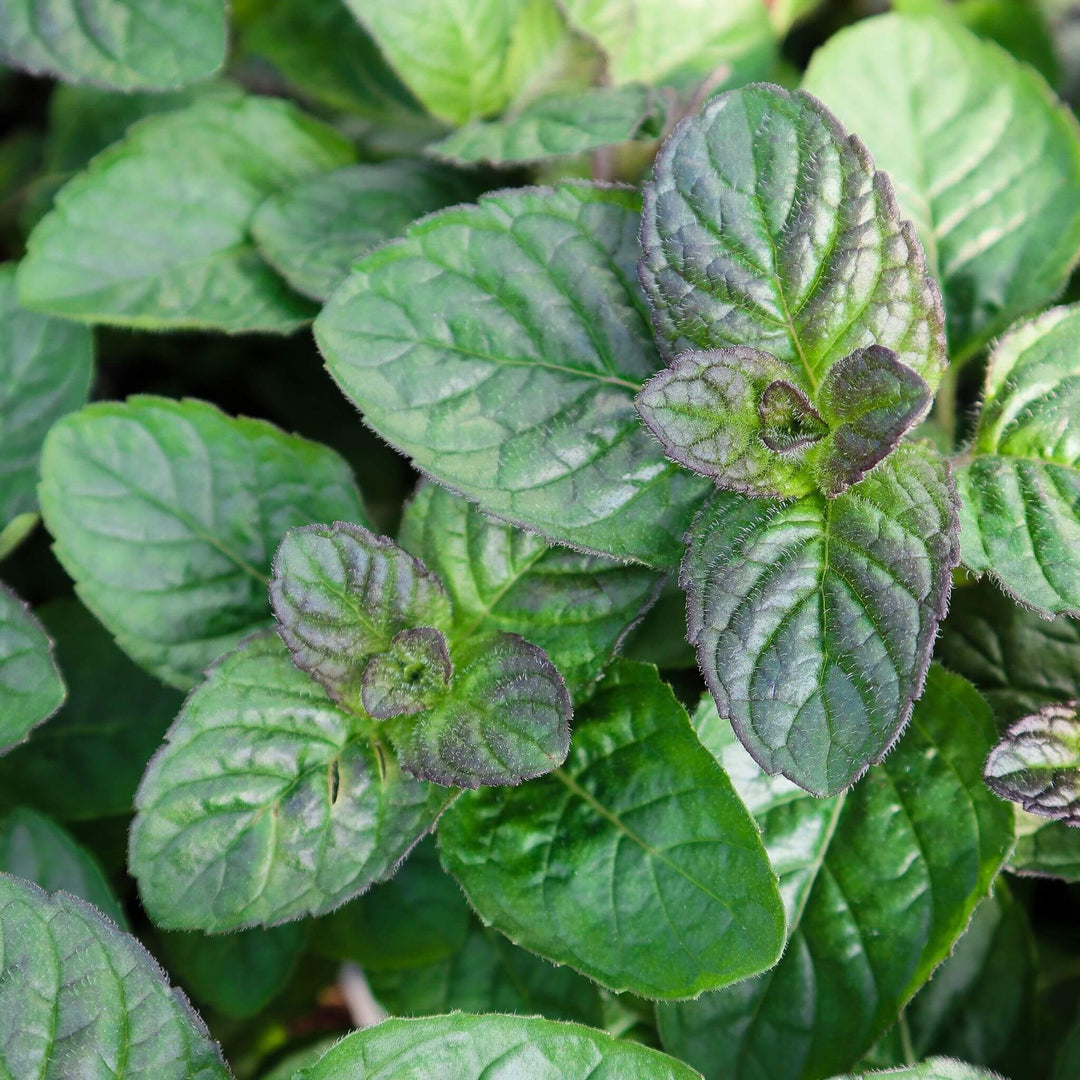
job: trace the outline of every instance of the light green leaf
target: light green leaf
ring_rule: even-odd
[[[345,1038],[312,1067],[297,1075],[296,1080],[359,1080],[376,1075],[382,1080],[438,1080],[451,1076],[458,1080],[480,1080],[496,1069],[503,1075],[539,1080],[692,1080],[699,1075],[678,1061],[638,1043],[620,1041],[603,1032],[577,1025],[531,1017],[459,1014],[419,1019],[391,1019]]]
[[[962,499],[961,538],[963,563],[974,572],[991,574],[1014,599],[1048,616],[1063,613],[1080,615],[1080,567],[1074,555],[1080,542],[1080,305],[1054,309],[1017,327],[997,342],[990,359],[982,407],[972,448],[958,460],[957,485]]]
[[[783,779],[767,777],[753,764],[707,699],[694,717],[703,741],[717,754],[758,823],[780,881],[788,916],[789,938],[783,960],[769,973],[698,1001],[660,1007],[660,1030],[666,1048],[718,1080],[784,1080],[827,1075],[852,1066],[895,1020],[902,1006],[949,954],[993,881],[1013,842],[1012,808],[994,797],[982,784],[981,765],[996,735],[990,710],[966,681],[934,666],[905,736],[888,757],[852,789],[828,800],[813,799]]]
[[[921,688],[951,586],[951,571],[958,561],[955,494],[945,461],[926,445],[906,443],[857,484],[832,500],[818,494],[779,504],[719,491],[693,525],[679,581],[687,591],[688,639],[696,646],[699,664],[723,716],[729,717],[743,744],[768,773],[782,773],[813,794],[833,795],[854,783],[870,763],[880,761],[902,731]]]
[[[1056,878],[1071,883],[1080,882],[1080,830],[1060,821],[1050,821],[1017,808],[1017,843],[1009,859],[1008,869],[1020,875]]]
[[[62,890],[93,905],[123,929],[128,929],[125,916],[96,859],[64,830],[46,817],[29,808],[19,807],[0,818],[0,871],[34,883],[50,893]]]
[[[601,675],[625,636],[652,601],[659,583],[656,575],[645,569],[549,545],[541,538],[486,517],[466,500],[435,484],[425,483],[406,507],[401,524],[400,543],[440,577],[453,602],[454,620],[451,635],[461,640],[493,632],[516,633],[545,650],[573,692],[582,690]]]
[[[684,122],[662,148],[644,198],[641,276],[652,305],[658,342],[668,358],[687,350],[745,347],[773,354],[788,369],[787,377],[813,401],[828,368],[856,350],[876,344],[894,352],[897,360],[936,388],[946,361],[940,295],[927,271],[923,251],[911,225],[901,220],[889,179],[875,169],[868,153],[813,96],[768,85],[756,85],[714,97],[699,115]]]
[[[0,15],[0,60],[35,74],[52,75],[68,82],[88,83],[116,90],[150,89],[166,90],[205,78],[224,66],[227,42],[226,12],[223,0],[88,0],[6,0]]]
[[[364,673],[371,658],[387,651],[398,632],[421,626],[447,629],[452,619],[450,600],[437,576],[388,538],[376,536],[364,528],[339,521],[332,526],[310,525],[289,530],[276,553],[269,597],[278,622],[278,629],[297,665],[324,686],[332,698],[354,712],[363,714]]]
[[[86,403],[93,371],[93,340],[91,330],[20,308],[15,295],[15,264],[0,264],[0,531],[20,516],[37,511],[36,489],[41,445],[50,426],[60,417]]]
[[[15,1080],[61,1080],[85,1074],[90,1063],[126,1080],[230,1080],[229,1072],[203,1024],[180,992],[170,988],[161,969],[135,938],[123,932],[91,906],[62,892],[51,897],[26,881],[0,873],[0,936],[6,947],[0,954],[0,1069]]]
[[[899,1068],[834,1078],[834,1080],[873,1080],[877,1077],[896,1080],[1003,1080],[998,1075],[989,1070],[949,1058],[935,1057],[918,1064]]]
[[[368,719],[347,714],[333,704],[318,685],[291,663],[288,652],[274,633],[252,637],[209,669],[206,681],[189,696],[161,751],[151,762],[136,797],[137,815],[132,829],[129,861],[147,911],[161,928],[221,931],[282,922],[329,911],[389,876],[454,795],[404,777]]]
[[[580,548],[667,568],[677,560],[685,531],[709,485],[668,462],[638,420],[632,402],[641,382],[660,366],[636,276],[638,196],[629,190],[568,183],[553,189],[516,189],[485,196],[477,206],[446,210],[412,226],[405,237],[363,257],[316,321],[316,336],[332,375],[371,426],[422,469],[478,503],[482,509]]]
[[[372,658],[364,670],[361,697],[363,710],[374,719],[382,720],[427,711],[446,697],[454,671],[445,636],[434,627],[417,627],[401,631],[393,638],[385,652]],[[421,774],[410,768],[410,772],[423,778]]]
[[[648,141],[658,138],[663,127],[665,112],[663,98],[639,83],[616,88],[599,87],[543,97],[517,112],[495,121],[473,121],[444,139],[429,146],[427,152],[442,159],[463,164],[480,163],[500,164],[527,163],[581,153],[634,140]]]
[[[262,256],[300,292],[323,302],[348,275],[352,261],[365,252],[402,232],[412,221],[451,204],[469,201],[480,193],[482,185],[468,175],[420,162],[401,160],[372,165],[359,165],[308,178],[268,198],[255,214],[251,230]]]
[[[283,534],[292,526],[316,520],[365,519],[349,468],[336,453],[258,420],[229,418],[207,402],[136,396],[123,403],[96,403],[58,422],[49,433],[43,455],[40,495],[43,517],[55,541],[54,552],[76,583],[78,595],[135,661],[174,686],[189,688],[209,663],[245,635],[270,623],[267,595],[272,555]]]
[[[0,583],[0,754],[26,739],[34,727],[46,720],[59,709],[66,696],[65,685],[53,656],[52,643],[28,606]]]
[[[124,140],[99,155],[58,193],[54,208],[34,229],[18,274],[19,300],[32,309],[89,322],[150,329],[211,328],[235,333],[249,331],[289,332],[314,316],[312,305],[294,293],[260,258],[249,232],[252,215],[263,200],[303,178],[353,163],[356,152],[343,137],[284,102],[260,96],[234,100],[204,99],[186,109],[152,116],[132,129]]]
[[[931,270],[944,289],[951,356],[964,359],[1018,318],[1052,300],[1062,290],[1080,247],[1080,132],[1075,119],[1055,98],[1041,76],[993,43],[982,41],[960,27],[939,19],[889,15],[864,21],[835,35],[814,57],[804,81],[805,88],[822,98],[867,144],[877,163],[893,180],[903,213],[912,219],[926,249]]]
[[[487,789],[464,797],[443,820],[438,836],[445,866],[456,876],[481,917],[519,944],[558,963],[566,963],[608,988],[654,998],[687,997],[746,978],[775,964],[783,936],[783,917],[774,877],[762,851],[756,830],[725,775],[695,739],[683,709],[652,667],[624,662],[613,667],[577,718],[568,763],[547,778],[506,792]]]

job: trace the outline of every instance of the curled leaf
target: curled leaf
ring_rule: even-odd
[[[418,627],[399,632],[393,639],[387,652],[374,657],[368,664],[363,674],[362,699],[364,709],[375,719],[385,719],[404,714],[412,714],[424,710],[445,693],[450,681],[453,668],[445,638],[439,630],[431,627]]]

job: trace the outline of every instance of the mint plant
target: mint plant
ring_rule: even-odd
[[[348,1077],[707,1080],[1069,1080],[1080,1073],[1080,979],[1074,927],[1080,878],[1080,292],[1080,142],[1069,14],[1051,0],[897,0],[880,16],[844,0],[691,0],[222,1],[15,0],[0,12],[0,855],[0,1074],[19,1080],[106,1075],[127,1080],[343,1080]]]

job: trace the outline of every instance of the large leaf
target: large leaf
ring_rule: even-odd
[[[625,636],[651,602],[657,590],[658,576],[647,570],[549,545],[541,538],[486,517],[466,500],[455,496],[436,484],[424,483],[404,511],[400,542],[441,579],[453,602],[454,620],[451,635],[465,641],[474,635],[499,631],[518,634],[544,649],[572,690],[581,690],[598,678]]]
[[[26,604],[0,583],[0,754],[26,739],[32,729],[55,713],[65,699],[65,685],[53,656],[52,643]]]
[[[694,1080],[698,1073],[678,1061],[639,1043],[621,1041],[606,1033],[577,1025],[531,1017],[457,1014],[429,1018],[389,1020],[345,1038],[312,1067],[299,1074],[295,1080],[360,1080],[377,1075],[382,1080],[440,1080],[449,1076],[459,1080],[478,1080],[498,1074],[538,1080]]]
[[[989,573],[1017,600],[1047,616],[1064,612],[1080,616],[1080,565],[1074,555],[1080,542],[1080,305],[1057,308],[1015,328],[997,343],[991,355],[982,408],[973,445],[960,460],[956,479],[962,500],[962,554],[965,565],[973,571]]]
[[[633,140],[658,139],[664,122],[665,110],[662,98],[646,86],[632,84],[616,88],[600,87],[543,97],[520,111],[497,121],[474,121],[426,149],[434,156],[462,164],[479,163],[503,164],[535,162],[550,158],[577,154]]]
[[[1041,77],[997,47],[944,20],[893,15],[864,21],[836,35],[814,56],[803,85],[821,98],[867,143],[877,163],[892,179],[903,212],[913,220],[944,293],[951,355],[965,357],[1022,315],[1043,305],[1060,292],[1080,249],[1080,129],[1070,111],[1057,102]]]
[[[315,682],[293,665],[286,649],[275,634],[252,637],[210,669],[205,682],[192,693],[143,779],[137,796],[129,859],[146,910],[162,928],[220,931],[281,922],[327,912],[392,874],[398,863],[433,824],[454,793],[415,782],[401,773],[369,719],[342,712]]]
[[[399,234],[416,219],[451,204],[468,201],[480,193],[482,185],[467,175],[420,162],[401,160],[372,165],[358,165],[307,178],[267,199],[254,215],[251,230],[262,256],[299,291],[323,302],[348,275],[352,262],[367,250]]]
[[[566,963],[609,988],[656,998],[688,997],[762,971],[776,962],[783,935],[783,917],[775,882],[751,820],[721,770],[699,744],[679,703],[651,666],[624,662],[613,667],[577,720],[567,765],[547,778],[510,791],[487,790],[463,797],[443,820],[438,835],[444,864],[458,878],[479,915],[520,945],[560,963]]]
[[[680,580],[687,592],[689,639],[722,715],[729,717],[742,743],[768,773],[782,773],[815,795],[833,795],[853,783],[871,763],[882,758],[902,731],[922,685],[958,558],[955,494],[945,461],[927,446],[906,443],[859,483],[832,500],[818,494],[780,504],[719,491],[692,527]]]
[[[263,200],[300,179],[352,163],[356,152],[343,137],[284,102],[262,97],[232,99],[206,98],[186,109],[152,116],[132,129],[126,138],[100,155],[57,194],[55,208],[35,227],[18,274],[19,300],[30,308],[89,322],[154,329],[213,328],[228,331],[290,331],[311,318],[315,308],[293,292],[260,258],[249,231],[252,215]]]
[[[170,89],[210,76],[224,64],[226,56],[226,5],[220,0],[54,0],[6,0],[0,12],[0,60],[36,74],[54,75],[67,82],[89,83],[117,90]]]
[[[709,701],[700,706],[694,721],[705,744],[718,756],[758,822],[780,880],[788,916],[789,938],[783,959],[770,973],[697,1001],[661,1007],[659,1027],[666,1047],[717,1080],[789,1080],[824,1076],[852,1066],[896,1018],[903,1005],[950,952],[997,873],[1013,842],[1012,810],[982,785],[981,766],[995,736],[991,712],[965,680],[934,667],[908,730],[893,752],[852,789],[827,801],[811,798],[783,779],[767,777],[750,760]]]
[[[97,403],[63,419],[50,431],[43,454],[40,495],[44,519],[55,540],[55,553],[75,582],[80,597],[133,659],[171,684],[185,688],[195,683],[205,666],[249,632],[270,622],[267,594],[273,551],[288,528],[315,520],[363,520],[363,512],[348,466],[329,449],[285,433],[263,421],[230,418],[204,402],[136,396],[123,403]]]
[[[901,220],[889,179],[875,169],[868,153],[813,96],[766,84],[721,94],[678,127],[657,158],[654,180],[645,187],[641,276],[651,302],[658,341],[668,358],[684,351],[741,347],[763,351],[782,361],[789,379],[812,400],[829,367],[858,349],[877,345],[895,352],[897,360],[935,389],[946,361],[941,302],[913,227]]]
[[[203,1024],[180,992],[170,988],[161,969],[135,938],[123,932],[91,906],[62,892],[51,897],[32,884],[0,873],[0,938],[6,947],[0,952],[0,1069],[14,1080],[58,1080],[87,1075],[108,1075],[131,1080],[230,1080],[229,1072]]]
[[[632,403],[641,382],[660,366],[636,278],[638,195],[628,190],[568,183],[554,189],[516,189],[485,196],[477,206],[446,210],[412,226],[404,238],[361,258],[316,322],[316,335],[331,372],[347,396],[363,410],[366,421],[421,468],[480,504],[482,509],[581,548],[666,567],[678,560],[682,536],[709,485],[666,461],[639,421]]]
[[[0,537],[14,518],[37,511],[36,489],[41,445],[49,428],[58,418],[86,403],[93,369],[93,340],[91,331],[83,327],[27,311],[16,301],[14,264],[0,265]]]

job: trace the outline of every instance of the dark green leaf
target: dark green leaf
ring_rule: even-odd
[[[57,194],[55,208],[34,228],[18,277],[20,302],[33,309],[83,321],[149,329],[214,328],[230,332],[257,331],[289,332],[314,316],[313,305],[293,292],[260,258],[249,232],[252,215],[263,200],[303,178],[352,163],[356,151],[336,131],[302,114],[292,104],[263,97],[232,99],[206,98],[183,110],[152,116],[131,130],[126,138],[103,153]]]
[[[349,469],[341,458],[327,448],[290,435],[263,421],[230,418],[205,402],[136,396],[123,403],[97,403],[63,419],[51,429],[43,452],[41,496],[43,517],[54,538],[56,555],[75,581],[78,594],[133,659],[171,684],[184,688],[193,684],[207,665],[248,633],[270,622],[266,593],[274,549],[288,528],[314,520],[363,519],[363,511]]]
[[[538,1018],[457,1013],[447,1016],[418,1019],[392,1019],[349,1036],[332,1049],[316,1065],[300,1073],[295,1080],[360,1080],[377,1075],[382,1080],[478,1080],[498,1074],[538,1080],[693,1080],[699,1074],[674,1059],[637,1043],[620,1041],[603,1032],[577,1025]]]
[[[270,584],[270,598],[282,638],[289,647],[295,663],[324,686],[332,698],[353,711],[363,713],[364,673],[371,658],[388,650],[398,632],[420,626],[447,628],[452,620],[450,600],[438,577],[386,537],[379,537],[360,526],[338,521],[333,526],[309,525],[288,531],[274,558],[274,577]]]
[[[1071,883],[1080,882],[1080,830],[1060,821],[1051,821],[1017,809],[1017,843],[1009,859],[1008,868],[1016,874],[1057,878]]]
[[[399,632],[390,643],[386,652],[372,658],[364,670],[362,685],[362,706],[369,716],[381,720],[403,715],[412,715],[431,708],[445,697],[450,684],[453,668],[445,638],[440,631],[432,627],[419,627]]]
[[[783,934],[783,917],[774,877],[765,859],[756,830],[725,775],[695,738],[682,708],[651,666],[623,662],[614,666],[578,716],[568,763],[547,778],[509,791],[484,790],[464,797],[443,820],[438,836],[445,866],[457,877],[480,916],[523,947],[581,971],[607,987],[657,998],[685,997],[739,980],[775,964]]]
[[[831,500],[819,494],[779,505],[719,491],[692,527],[680,580],[687,592],[689,637],[722,715],[730,717],[742,743],[768,773],[782,773],[816,795],[832,795],[854,783],[870,763],[881,759],[903,729],[922,684],[951,585],[951,571],[958,561],[955,492],[945,462],[928,446],[907,443],[848,491]]]
[[[658,577],[648,570],[548,545],[543,539],[488,518],[468,502],[437,485],[424,483],[403,512],[400,543],[440,577],[454,604],[453,637],[466,641],[475,635],[495,632],[516,633],[544,649],[573,692],[579,691],[598,678],[628,632],[654,598]]]
[[[683,534],[709,485],[669,463],[639,423],[632,402],[641,382],[660,366],[635,274],[639,199],[633,191],[570,183],[555,189],[517,189],[483,197],[478,206],[446,210],[412,226],[405,237],[361,258],[316,322],[316,335],[331,372],[347,396],[363,410],[367,422],[420,467],[480,504],[480,508],[578,547],[667,568],[677,560]]]
[[[434,822],[453,794],[415,782],[402,774],[379,740],[372,721],[340,711],[315,682],[296,668],[276,634],[265,634],[249,640],[210,669],[206,680],[188,699],[160,752],[150,764],[136,798],[137,816],[132,830],[130,861],[147,912],[162,928],[219,931],[280,922],[329,911],[393,873],[398,863]]]
[[[903,212],[913,220],[927,252],[930,269],[943,286],[952,357],[968,356],[1019,317],[1051,301],[1063,287],[1080,248],[1080,130],[1070,112],[1058,103],[1041,77],[997,47],[944,20],[891,15],[861,22],[837,35],[816,53],[803,85],[821,98],[867,143],[879,167],[891,176]]]
[[[50,897],[31,883],[0,873],[0,937],[6,944],[0,955],[0,1069],[14,1080],[48,1079],[107,1074],[129,1080],[230,1080],[229,1072],[203,1024],[179,991],[170,988],[160,968],[134,937],[124,933],[89,905],[62,892]]]
[[[902,1006],[951,952],[1013,843],[1012,810],[984,787],[980,769],[996,734],[990,710],[965,681],[934,666],[906,734],[890,755],[852,789],[827,801],[811,798],[785,780],[766,776],[753,764],[707,698],[694,718],[704,743],[717,754],[758,823],[781,884],[788,915],[789,939],[782,961],[768,974],[699,1000],[660,1008],[661,1035],[667,1048],[717,1080],[787,1080],[824,1076],[852,1066],[895,1020]]]

